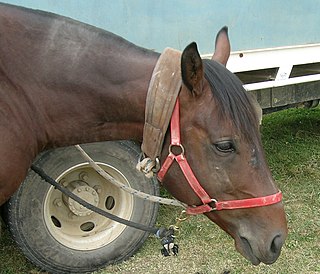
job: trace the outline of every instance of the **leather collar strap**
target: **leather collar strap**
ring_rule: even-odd
[[[145,122],[143,136],[143,142],[141,148],[145,155],[153,161],[160,156],[162,150],[164,138],[167,131],[175,104],[176,99],[178,96],[182,83],[180,66],[181,52],[171,48],[166,48],[160,56],[153,71],[148,90],[146,101],[145,118]]]
[[[203,205],[197,206],[189,206],[186,211],[187,213],[192,215],[196,214],[200,214],[216,210],[237,209],[251,208],[255,207],[266,206],[278,203],[282,200],[282,195],[281,191],[271,195],[255,198],[225,201],[218,201],[210,197],[197,180],[184,154],[184,148],[181,143],[180,134],[180,123],[179,104],[179,100],[177,99],[171,119],[171,143],[169,149],[169,154],[158,173],[158,179],[162,182],[163,178],[174,161],[178,163],[189,184],[193,190],[202,201]],[[179,147],[180,151],[180,154],[174,154],[172,151],[173,147]]]

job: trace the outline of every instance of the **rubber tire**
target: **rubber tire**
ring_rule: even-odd
[[[141,246],[148,237],[149,233],[128,227],[114,241],[103,247],[93,250],[87,251],[70,249],[54,239],[46,227],[43,217],[45,213],[43,207],[45,198],[50,186],[31,170],[19,189],[6,205],[6,217],[9,229],[17,244],[28,259],[43,270],[53,273],[90,273],[107,265],[125,260],[134,254]],[[94,160],[114,165],[126,178],[130,183],[132,187],[153,195],[159,195],[159,187],[155,179],[148,179],[134,168],[141,148],[135,143],[128,141],[107,142],[82,145],[85,150]],[[73,147],[67,147],[46,152],[36,159],[35,164],[44,169],[51,177],[56,178],[64,171],[77,164],[85,162],[78,151]],[[143,200],[135,197],[133,212],[130,220],[150,226],[155,224],[158,211],[158,204]]]

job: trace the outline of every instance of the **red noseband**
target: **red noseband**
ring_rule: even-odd
[[[203,205],[197,206],[189,206],[187,209],[187,214],[200,214],[216,210],[236,209],[240,209],[258,207],[270,205],[278,203],[282,200],[282,195],[281,191],[271,195],[255,198],[244,199],[240,200],[218,201],[210,197],[200,184],[196,178],[184,155],[184,149],[180,141],[180,125],[179,104],[179,100],[177,99],[171,119],[171,144],[169,148],[169,154],[166,159],[158,173],[158,178],[161,182],[165,175],[172,164],[174,160],[178,163],[183,173],[189,184],[193,190],[202,201]],[[181,153],[177,155],[172,152],[172,147],[180,147]]]

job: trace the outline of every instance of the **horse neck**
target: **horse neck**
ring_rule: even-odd
[[[46,127],[46,136],[49,137],[46,146],[60,146],[99,141],[129,139],[138,140],[142,140],[144,121],[146,95],[153,68],[158,56],[150,54],[130,56],[124,53],[118,58],[109,55],[104,61],[100,56],[95,62],[95,70],[91,72],[87,72],[84,77],[80,75],[75,77],[72,82],[76,83],[74,88],[57,89],[51,96],[52,102],[56,101],[58,104],[52,108],[46,109],[46,116],[49,117],[49,121],[45,121]],[[100,70],[103,66],[104,70]]]

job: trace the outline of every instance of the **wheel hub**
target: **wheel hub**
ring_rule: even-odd
[[[69,183],[67,187],[71,192],[87,202],[95,206],[98,206],[99,202],[99,196],[96,190],[83,181],[78,180],[70,183]],[[86,216],[91,215],[92,211],[79,204],[79,203],[73,200],[73,199],[69,197],[64,195],[63,198],[65,203],[72,213],[78,216]]]

